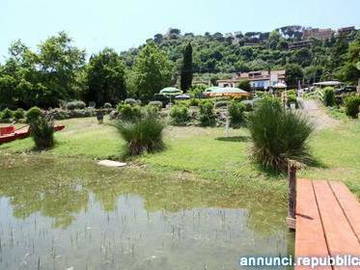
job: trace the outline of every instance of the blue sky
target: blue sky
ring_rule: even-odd
[[[76,46],[86,49],[88,54],[97,52],[106,47],[111,47],[119,51],[138,46],[156,33],[164,33],[170,27],[180,28],[183,32],[203,33],[207,31],[213,33],[218,31],[223,33],[237,31],[270,31],[278,27],[295,24],[316,27],[327,27],[336,28],[351,25],[360,26],[360,19],[359,15],[360,5],[360,0],[275,0],[176,0],[100,0],[0,0],[0,61],[2,62],[7,53],[7,49],[11,41],[20,39],[33,48],[41,41],[64,29],[74,40]]]

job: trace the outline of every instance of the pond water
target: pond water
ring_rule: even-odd
[[[15,159],[1,162],[0,183],[0,269],[159,269],[240,269],[237,262],[241,256],[252,255],[287,255],[292,253],[293,237],[288,231],[283,221],[287,211],[278,202],[267,199],[251,199],[229,189],[206,183],[196,183],[184,180],[159,179],[156,175],[150,176],[142,170],[102,169],[90,162],[76,163],[69,161],[38,158],[40,159]]]

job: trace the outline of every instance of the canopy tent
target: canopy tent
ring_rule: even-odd
[[[246,96],[250,96],[250,93],[244,90],[238,88],[228,87],[223,88],[221,87],[209,87],[203,92],[204,96],[213,97],[219,97],[226,96],[233,97]]]
[[[323,81],[325,82],[320,82],[312,84],[315,86],[338,86],[342,84],[341,82],[337,81]]]

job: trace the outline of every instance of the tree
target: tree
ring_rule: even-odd
[[[188,44],[185,49],[183,55],[183,63],[181,71],[181,89],[185,91],[186,91],[190,88],[191,88],[193,76],[193,72],[192,68],[193,64],[192,57],[192,48],[191,43],[188,43]]]
[[[246,91],[251,91],[251,87],[250,82],[249,80],[240,80],[240,82],[238,84],[238,88],[239,88]]]
[[[172,75],[172,66],[166,54],[157,47],[155,43],[150,43],[145,46],[140,52],[136,58],[135,63],[133,70],[134,74],[132,75],[134,88],[138,97],[143,100],[150,100],[154,94],[159,92],[163,88],[169,85],[171,81]]]
[[[87,70],[88,90],[86,96],[86,101],[94,101],[98,106],[102,106],[105,103],[109,103],[116,104],[118,101],[127,97],[127,93],[125,75],[125,66],[120,56],[112,49],[106,47],[103,51],[96,55],[91,56]]]
[[[297,87],[298,80],[302,80],[304,75],[301,66],[297,64],[289,64],[285,66],[286,74],[286,82],[288,87],[292,88]]]

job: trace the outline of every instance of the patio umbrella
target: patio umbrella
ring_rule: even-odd
[[[175,96],[180,95],[184,92],[174,87],[167,87],[163,89],[160,92],[160,94],[167,96]]]
[[[160,91],[160,95],[161,94],[170,98],[170,105],[171,107],[172,98],[179,95],[183,94],[183,91],[180,90],[174,87],[167,87],[163,89]]]
[[[175,99],[182,99],[183,100],[190,99],[190,95],[186,94],[183,94],[175,96]]]
[[[210,97],[221,97],[225,96],[232,97],[246,96],[250,96],[250,93],[246,91],[239,88],[227,87],[224,88],[220,87],[210,87],[205,90],[204,95]]]

